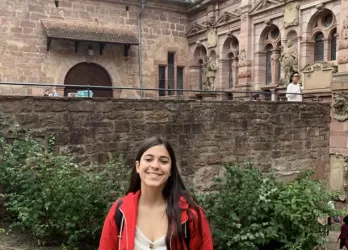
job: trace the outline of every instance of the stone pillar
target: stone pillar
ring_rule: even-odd
[[[271,91],[271,101],[278,101],[277,95],[276,94],[276,90],[274,89],[269,90]]]
[[[233,80],[233,88],[235,88],[238,84],[238,70],[239,72],[238,61],[236,60],[234,60],[232,64],[232,68]]]
[[[277,85],[279,84],[280,70],[280,64],[279,60],[280,56],[280,50],[278,49],[274,50],[272,50],[271,60],[272,80],[272,85]]]
[[[329,52],[330,50],[329,44],[330,46],[329,39],[324,39],[324,61],[330,61],[330,58],[331,56]]]
[[[187,76],[188,83],[187,88],[191,90],[196,90],[200,89],[200,75],[201,69],[200,65],[192,65],[189,67],[188,78]],[[193,95],[196,93],[189,93],[189,95]]]
[[[339,66],[338,68],[338,72],[341,72],[348,71],[348,1],[344,0],[341,0],[340,9],[341,16],[340,17],[337,27],[337,31],[339,35],[338,38],[338,62]]]
[[[251,7],[251,0],[242,0],[240,5],[241,13],[241,24],[239,41],[240,47],[239,55],[238,72],[238,84],[234,86],[238,90],[249,90],[251,86],[252,81],[251,62],[250,57],[251,59],[251,53],[252,31],[252,26],[251,19],[249,15],[249,11]],[[237,96],[243,99],[244,95],[237,94],[239,95]]]
[[[216,90],[220,90],[229,89],[229,73],[228,75],[229,69],[229,60],[227,59],[221,59],[220,61],[219,59],[218,74],[218,81],[215,82],[219,82],[218,83],[216,87]]]
[[[335,190],[342,191],[341,189],[345,188],[346,199],[348,197],[347,181],[347,176],[348,138],[347,134],[348,130],[348,115],[347,111],[348,101],[348,13],[348,1],[344,0],[341,0],[340,9],[341,16],[337,25],[338,41],[338,49],[337,53],[338,59],[338,73],[333,74],[333,79],[331,84],[331,88],[333,97],[332,114],[332,118],[330,126],[330,152],[332,155],[330,165],[330,180],[331,188]]]

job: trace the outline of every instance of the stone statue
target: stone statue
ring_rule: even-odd
[[[342,122],[347,120],[348,118],[348,92],[337,92],[335,93],[334,94],[334,103],[333,105],[334,111],[333,115],[335,119]]]
[[[289,81],[291,72],[295,70],[297,70],[298,64],[298,55],[297,50],[294,44],[293,43],[292,39],[288,39],[286,46],[284,46],[283,52],[280,57],[279,60],[281,64],[282,70],[284,73],[283,78],[283,80],[286,84]]]
[[[213,58],[211,57],[209,57],[207,61],[206,68],[206,80],[207,78],[206,84],[203,85],[205,91],[206,90],[215,90],[214,84],[215,78],[215,73],[217,69],[216,65]]]

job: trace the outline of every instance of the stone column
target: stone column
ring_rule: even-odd
[[[272,85],[278,85],[279,83],[280,65],[279,60],[280,54],[280,50],[278,49],[274,49],[276,50],[272,50],[271,60],[272,80]]]
[[[329,44],[329,39],[324,39],[324,61],[330,61],[330,55],[329,50],[330,52],[329,48],[330,42]]]
[[[220,61],[219,59],[218,74],[218,81],[215,82],[219,82],[218,83],[216,87],[216,90],[222,90],[229,89],[229,74],[228,76],[229,68],[229,60],[227,59],[221,59]]]
[[[337,31],[339,35],[338,38],[338,62],[339,66],[338,68],[338,72],[341,72],[348,71],[348,1],[344,0],[341,0],[340,9],[341,16],[337,26]]]
[[[238,61],[234,60],[232,64],[232,68],[233,80],[233,88],[235,88],[238,84],[238,73],[239,69],[238,65]]]
[[[252,31],[252,27],[251,19],[249,15],[249,11],[251,7],[251,0],[242,0],[240,5],[241,13],[241,24],[239,41],[240,47],[239,55],[238,72],[238,84],[234,87],[239,90],[249,90],[251,86],[252,81],[251,66],[251,53]],[[246,96],[242,94],[238,94],[238,97],[244,98]]]

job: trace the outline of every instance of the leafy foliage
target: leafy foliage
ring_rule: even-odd
[[[75,164],[71,156],[54,155],[51,150],[44,150],[41,144],[31,139],[16,140],[11,143],[7,143],[1,138],[2,151],[0,155],[0,184],[5,187],[5,205],[14,216],[14,224],[22,227],[31,231],[34,237],[41,240],[57,239],[70,245],[76,245],[80,242],[97,243],[106,213],[113,201],[124,193],[126,176],[128,171],[121,158],[109,163],[101,170],[92,167],[88,168]]]
[[[313,249],[317,246],[325,244],[327,226],[319,223],[317,218],[327,218],[329,214],[334,215],[338,211],[333,211],[327,204],[334,194],[325,189],[324,184],[310,179],[310,174],[306,173],[294,181],[287,183],[277,180],[273,175],[265,176],[258,170],[250,166],[244,169],[233,165],[227,167],[224,177],[216,180],[218,188],[215,192],[198,195],[197,199],[205,207],[207,215],[211,223],[215,244],[214,249],[231,249],[246,250],[265,249],[269,250],[274,249],[294,250],[299,249]]]

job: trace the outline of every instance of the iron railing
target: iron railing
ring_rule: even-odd
[[[139,91],[146,94],[144,94],[128,98],[135,99],[167,99],[165,98],[174,99],[185,99],[194,97],[196,99],[204,99],[204,97],[219,97],[225,100],[232,100],[236,97],[242,97],[246,100],[253,100],[286,101],[285,94],[286,96],[285,90],[270,92],[272,91],[256,91],[252,90],[250,91],[229,89],[221,90],[212,90],[190,89],[179,89],[157,88],[122,87],[116,86],[107,86],[85,85],[66,85],[46,83],[31,83],[9,82],[0,82],[0,92],[2,86],[8,85],[12,86],[41,87],[44,89],[51,87],[59,90],[67,88],[87,90],[88,95],[85,97],[90,97],[89,92],[95,90],[124,91]],[[319,101],[321,100],[317,97],[323,94],[322,92],[312,92],[308,93],[288,93],[291,94],[303,96],[304,101],[308,100],[313,101]],[[165,93],[165,96],[160,96],[159,93]],[[151,92],[151,95],[146,95],[147,92]],[[173,95],[167,95],[170,93],[176,93]]]

